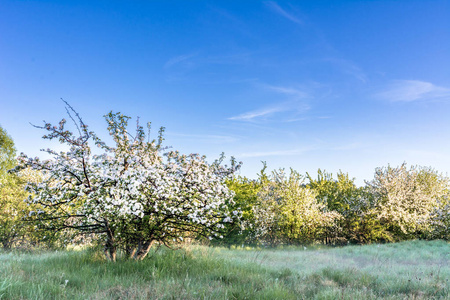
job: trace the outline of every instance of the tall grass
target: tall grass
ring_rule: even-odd
[[[300,285],[295,286],[298,292],[311,298],[322,298],[323,294],[326,300],[329,294],[332,300],[336,298],[360,299],[375,299],[379,298],[400,299],[408,298],[425,299],[435,298],[440,299],[450,299],[450,243],[443,241],[410,241],[406,242],[378,245],[348,246],[337,248],[305,247],[301,249],[290,247],[282,249],[243,249],[239,250],[215,249],[221,257],[238,263],[245,262],[253,262],[259,265],[275,270],[283,270],[287,268],[298,276]]]
[[[152,253],[142,263],[121,259],[115,263],[106,262],[100,253],[93,250],[31,253],[0,253],[0,299],[406,299],[449,299],[450,272],[449,265],[450,248],[448,243],[440,241],[425,242],[414,241],[396,244],[357,246],[338,248],[310,249],[298,248],[272,249],[242,249],[210,248],[202,246],[188,246],[183,249],[175,251],[164,249]]]

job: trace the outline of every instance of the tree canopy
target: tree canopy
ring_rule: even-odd
[[[173,241],[179,241],[187,235],[203,236],[207,238],[221,237],[226,224],[239,217],[241,213],[237,210],[229,211],[228,204],[232,202],[233,193],[224,182],[241,166],[232,159],[230,166],[222,165],[223,157],[213,163],[208,163],[205,157],[197,154],[185,155],[162,147],[164,128],[160,129],[158,139],[149,141],[150,124],[147,124],[148,134],[137,120],[134,135],[128,131],[129,117],[119,113],[110,113],[105,116],[114,145],[107,145],[90,129],[68,103],[66,112],[75,125],[77,135],[67,129],[65,118],[60,121],[58,127],[46,122],[41,128],[48,133],[43,137],[50,140],[56,139],[69,147],[68,151],[57,152],[50,149],[45,150],[53,158],[46,160],[30,158],[23,154],[19,158],[21,168],[29,167],[43,173],[43,181],[36,183],[30,183],[26,189],[35,196],[29,198],[29,202],[39,207],[32,216],[56,230],[68,228],[84,233],[95,233],[101,237],[105,246],[105,251],[111,260],[115,260],[116,248],[123,248],[132,258],[143,259],[154,242],[170,245]],[[98,154],[93,154],[93,146]]]

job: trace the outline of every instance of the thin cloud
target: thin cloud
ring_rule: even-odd
[[[167,136],[175,137],[183,139],[195,140],[197,142],[212,143],[216,144],[217,143],[223,144],[224,143],[231,143],[235,142],[239,140],[240,139],[234,136],[223,135],[193,134],[170,133],[169,134],[168,132]]]
[[[252,54],[248,52],[243,52],[241,53],[237,53],[226,55],[221,55],[211,56],[205,57],[202,61],[207,64],[230,64],[241,65],[246,64],[251,60],[251,56]]]
[[[279,156],[293,156],[302,154],[306,152],[308,150],[304,149],[295,149],[291,150],[282,150],[278,151],[258,152],[252,152],[242,153],[238,155],[237,156],[237,157],[242,158],[254,158],[258,157]]]
[[[299,117],[301,118],[296,118],[288,119],[283,122],[287,123],[290,123],[302,121],[308,120],[310,118],[304,117]]]
[[[255,78],[242,78],[237,72],[234,77],[235,78],[229,76],[225,80],[220,72],[210,72],[211,76],[201,78],[198,76],[189,76],[192,74],[202,69],[210,68],[215,65],[226,65],[233,66],[247,65],[251,61],[252,53],[248,52],[232,52],[228,54],[204,56],[200,50],[194,53],[181,55],[171,58],[164,64],[163,68],[166,80],[170,82],[178,82],[182,81],[187,82],[192,82],[204,84],[238,83],[251,82],[255,81]]]
[[[275,108],[271,108],[260,110],[251,111],[246,113],[240,114],[240,115],[228,118],[230,120],[250,121],[256,118],[271,115],[275,113],[280,112],[286,110],[285,108],[281,107],[273,107]]]
[[[298,24],[303,25],[304,22],[295,16],[289,13],[278,5],[276,2],[272,1],[266,1],[265,4],[267,6],[274,12],[293,22]]]
[[[350,143],[335,147],[332,148],[332,150],[341,151],[354,150],[364,148],[368,148],[367,143],[365,144],[361,142],[352,142],[354,143]]]
[[[184,61],[186,61],[195,56],[197,54],[187,54],[183,55],[177,56],[168,60],[164,65],[164,69],[167,69],[171,67]]]
[[[272,91],[286,95],[298,97],[296,98],[305,98],[309,95],[307,93],[299,89],[288,87],[278,86],[268,85],[264,85],[265,88]]]
[[[251,60],[252,52],[242,52],[219,55],[201,56],[198,52],[196,53],[186,54],[177,56],[170,59],[164,64],[164,69],[168,69],[179,64],[194,64],[193,59],[195,57],[195,65],[220,64],[236,65],[240,65],[247,64]]]
[[[221,23],[226,23],[228,28],[233,29],[238,33],[240,33],[248,37],[249,38],[255,38],[255,36],[254,35],[245,21],[237,17],[233,14],[226,10],[225,9],[211,6],[210,7],[211,10],[216,13],[214,16],[215,19],[220,18]]]
[[[305,98],[308,98],[308,94],[302,90],[296,88],[264,84],[261,86],[265,89],[288,97],[288,101],[286,101],[277,105],[262,108],[255,110],[250,111],[239,115],[228,118],[229,120],[246,121],[254,121],[257,119],[263,119],[268,117],[277,113],[286,113],[291,112],[290,116],[283,116],[289,120],[297,119],[299,114],[309,110],[310,107],[306,104],[300,101]]]
[[[410,102],[424,100],[450,100],[450,89],[445,87],[437,86],[429,82],[422,81],[416,80],[396,80],[385,90],[375,95],[379,98],[385,99],[394,102]]]
[[[230,120],[241,121],[245,121],[249,122],[256,121],[256,119],[262,119],[270,117],[271,115],[285,113],[283,117],[286,118],[292,119],[292,115],[297,115],[306,111],[310,109],[308,105],[304,103],[300,103],[297,101],[291,101],[289,102],[285,102],[277,106],[251,111],[233,117],[227,118]],[[285,114],[290,112],[288,116]],[[285,121],[281,119],[277,121]]]
[[[284,122],[288,123],[302,121],[314,119],[324,120],[326,119],[330,119],[333,117],[327,116],[320,116],[316,117],[310,116],[303,116],[305,117],[301,117],[289,119],[285,120]]]
[[[324,61],[331,63],[335,65],[344,73],[352,76],[364,83],[368,82],[367,81],[367,77],[366,75],[360,67],[353,62],[345,59],[339,58],[326,58]]]

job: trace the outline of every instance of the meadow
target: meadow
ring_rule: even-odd
[[[268,248],[232,247],[228,248],[193,245],[184,245],[180,250],[153,249],[147,258],[140,262],[119,257],[117,262],[113,263],[106,260],[102,252],[94,249],[87,249],[80,251],[0,252],[0,299],[450,299],[450,243],[443,241],[423,241],[418,240],[398,243],[337,247],[313,246]]]

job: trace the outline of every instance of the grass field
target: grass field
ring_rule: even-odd
[[[395,244],[354,246],[338,248],[306,248],[262,249],[240,248],[236,249],[187,246],[183,249],[175,251],[160,249],[142,262],[120,260],[115,263],[106,262],[100,253],[93,251],[73,251],[30,253],[0,252],[0,299],[450,299],[450,244],[443,241],[412,241]]]

